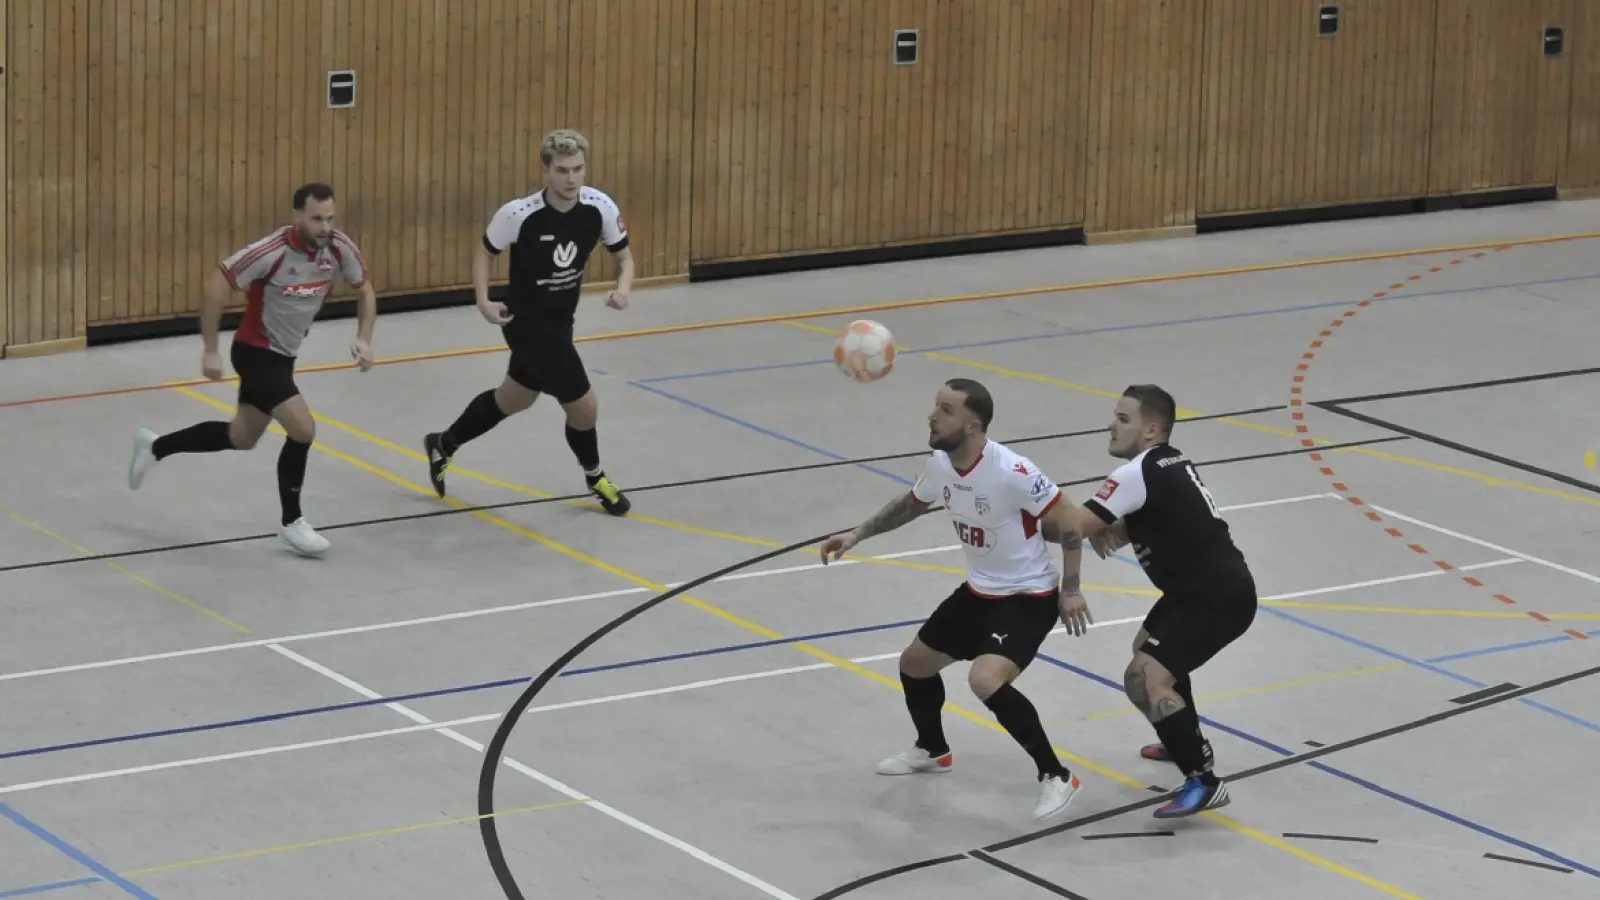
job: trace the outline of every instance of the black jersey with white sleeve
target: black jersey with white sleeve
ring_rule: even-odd
[[[1253,580],[1243,555],[1233,540],[1230,529],[1192,461],[1181,451],[1164,442],[1149,448],[1113,471],[1096,494],[1083,506],[1109,525],[1121,520],[1140,564],[1155,587],[1166,593],[1207,596],[1253,589]]]

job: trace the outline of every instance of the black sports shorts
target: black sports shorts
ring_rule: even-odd
[[[511,352],[507,373],[512,380],[531,391],[547,394],[562,404],[572,403],[589,392],[591,385],[583,362],[574,343],[572,334],[521,327],[514,319],[501,329],[507,345]]]
[[[972,660],[982,655],[1001,655],[1025,670],[1032,662],[1044,640],[1059,621],[1059,593],[1014,595],[1005,597],[989,598],[976,595],[964,581],[936,609],[919,630],[918,637],[928,647],[958,660]]]
[[[1224,592],[1207,593],[1167,592],[1162,595],[1147,615],[1142,626],[1149,636],[1137,649],[1153,658],[1175,676],[1181,677],[1195,671],[1244,634],[1252,625],[1258,606],[1255,588],[1252,584]]]
[[[265,348],[246,343],[235,339],[232,343],[230,355],[232,365],[239,378],[238,401],[240,406],[248,405],[270,415],[280,404],[300,394],[294,379],[296,359]]]

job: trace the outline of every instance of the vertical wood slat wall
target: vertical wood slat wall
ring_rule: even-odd
[[[1315,0],[473,0],[444,5],[416,0],[0,0],[7,199],[0,244],[8,268],[0,299],[0,342],[14,347],[80,338],[90,325],[194,315],[203,274],[227,253],[283,222],[294,186],[324,179],[339,189],[342,222],[361,245],[383,294],[465,286],[473,243],[497,205],[538,188],[538,140],[549,127],[574,126],[594,142],[590,180],[622,202],[642,277],[681,276],[692,263],[1080,226],[1093,235],[1191,228],[1198,217],[1554,183],[1577,189],[1600,188],[1600,9],[1585,0],[1344,0],[1340,35],[1317,37]],[[357,107],[325,109],[325,72],[357,70]],[[918,28],[922,59],[909,67],[892,65],[892,33]],[[1540,48],[1544,26],[1566,26],[1566,54],[1547,60]],[[591,265],[592,281],[615,275],[604,252]]]

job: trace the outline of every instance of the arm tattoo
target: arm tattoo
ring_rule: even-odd
[[[1063,595],[1081,594],[1081,574],[1074,572],[1067,572],[1063,577],[1060,590]]]
[[[884,506],[881,510],[858,527],[859,540],[896,529],[916,519],[927,511],[928,507],[916,499],[911,493],[907,492]]]

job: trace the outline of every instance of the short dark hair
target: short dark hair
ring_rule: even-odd
[[[309,198],[321,201],[334,200],[334,189],[325,183],[313,182],[300,186],[293,194],[293,208],[297,211],[303,211]]]
[[[962,378],[954,378],[945,382],[946,387],[964,394],[963,406],[977,415],[986,432],[994,417],[994,400],[988,389],[982,384],[974,380]]]
[[[1144,419],[1158,422],[1165,433],[1170,435],[1175,425],[1176,415],[1176,404],[1171,394],[1154,384],[1139,384],[1129,386],[1122,395],[1139,401],[1140,414]]]

